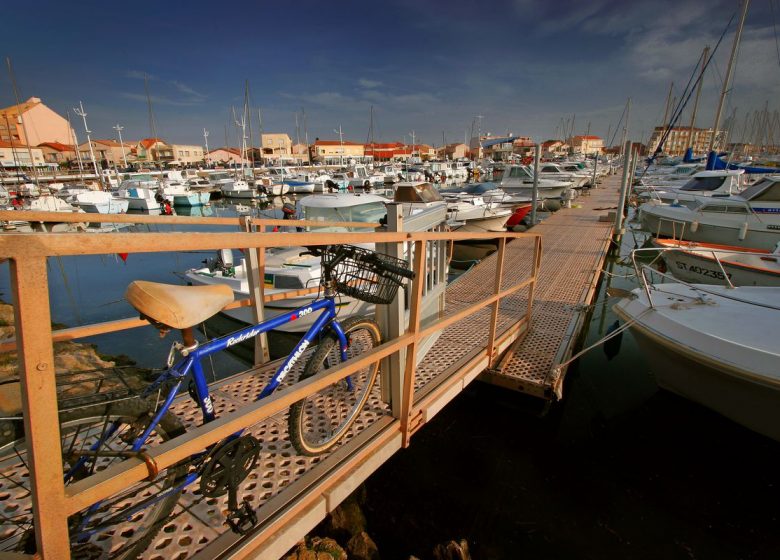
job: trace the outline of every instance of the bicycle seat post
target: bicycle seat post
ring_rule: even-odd
[[[190,348],[196,345],[196,341],[194,335],[193,327],[188,327],[180,330],[182,337],[182,341],[185,347]]]

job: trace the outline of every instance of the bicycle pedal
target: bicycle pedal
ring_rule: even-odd
[[[244,500],[238,509],[228,512],[226,523],[234,533],[241,535],[245,535],[259,522],[256,513],[247,500]]]

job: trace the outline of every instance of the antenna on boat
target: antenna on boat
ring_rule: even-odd
[[[90,151],[90,155],[96,177],[102,189],[103,186],[102,175],[99,173],[90,136],[91,132],[88,128],[86,118],[87,114],[84,110],[82,101],[79,102],[79,108],[74,108],[73,110],[76,115],[82,117],[88,144]]]
[[[71,126],[70,115],[70,110],[66,110],[66,112],[69,129],[71,131],[74,144],[74,149],[76,153],[77,160],[79,168],[79,179],[83,181],[83,165],[75,129]]]
[[[210,163],[210,157],[208,144],[208,140],[209,132],[204,127],[203,132],[205,147],[205,153],[204,160],[207,166],[208,167]]]

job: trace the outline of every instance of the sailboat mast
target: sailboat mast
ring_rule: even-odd
[[[662,123],[663,127],[666,127],[668,115],[671,104],[672,93],[673,93],[674,82],[671,83],[666,103],[664,115]]]
[[[717,132],[721,117],[726,96],[728,93],[733,71],[734,63],[738,49],[749,5],[749,0],[743,0],[742,11],[739,24],[736,32],[728,65],[717,109],[711,137],[708,149],[708,152],[712,152],[714,148]]]
[[[709,46],[705,46],[702,55],[702,62],[698,85],[691,117],[691,119],[688,136],[689,147],[694,148],[693,134],[694,130],[699,100],[703,82],[703,77],[707,63],[709,51]]]
[[[25,121],[22,115],[20,97],[17,85],[13,71],[10,57],[6,58],[8,71],[17,104],[18,119],[21,123],[23,128],[28,155],[33,172],[34,179],[36,186],[40,188],[38,174],[32,154],[30,143],[30,139],[27,130]],[[9,136],[11,136],[9,130]]]
[[[76,153],[79,170],[79,179],[83,181],[83,166],[78,143],[75,129],[71,127],[70,114],[70,110],[66,111],[69,130],[71,131],[72,135],[72,139],[74,143],[74,149]]]

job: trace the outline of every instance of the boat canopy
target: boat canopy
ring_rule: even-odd
[[[744,199],[753,201],[772,202],[780,202],[780,175],[776,175],[771,177],[766,177],[761,181],[745,189],[740,195]]]
[[[396,186],[394,197],[394,202],[403,203],[427,203],[443,201],[441,194],[429,183],[401,183]]]
[[[325,222],[355,222],[378,223],[385,217],[387,212],[385,204],[388,200],[377,195],[363,194],[336,193],[304,197],[299,203],[302,207],[305,220]],[[333,227],[329,226],[319,227],[309,227],[309,231],[326,232],[373,231],[373,226],[362,228]]]

